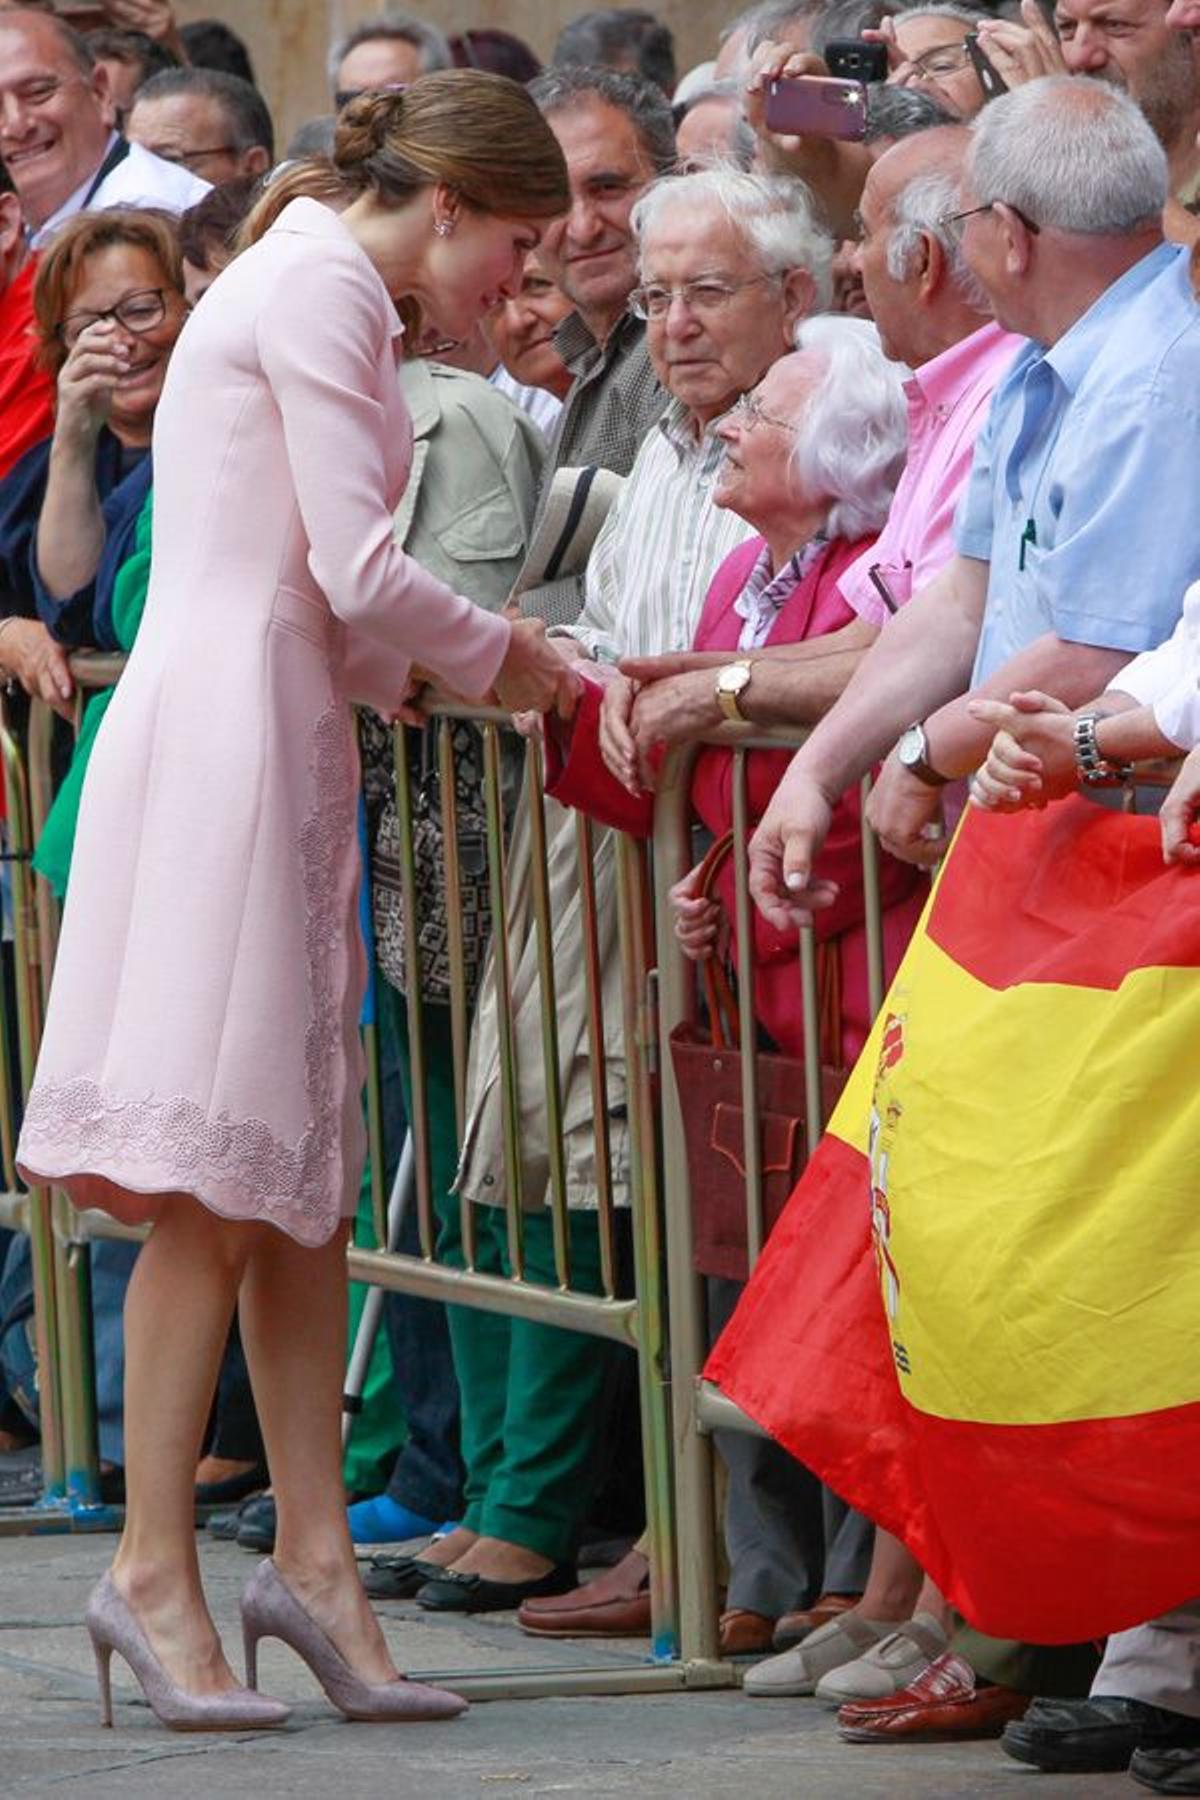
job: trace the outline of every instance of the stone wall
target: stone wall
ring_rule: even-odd
[[[177,13],[184,21],[219,16],[244,36],[250,48],[259,80],[275,113],[281,145],[301,121],[325,110],[329,104],[323,68],[330,38],[359,20],[383,9],[383,0],[176,0]],[[411,0],[406,7],[449,31],[485,24],[509,29],[523,37],[542,58],[548,57],[560,25],[583,8],[575,0]],[[741,9],[737,0],[659,0],[656,9],[674,31],[680,73],[714,53],[719,27]]]

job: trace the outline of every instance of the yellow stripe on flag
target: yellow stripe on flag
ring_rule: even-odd
[[[1200,1262],[1194,1251],[1200,1192],[1200,1093],[1195,1062],[1200,1035],[1200,969],[1138,969],[1115,991],[1034,983],[997,991],[980,983],[922,934],[915,940],[883,1012],[903,1038],[902,1053],[875,1088],[872,1205],[883,1290],[902,1389],[910,1404],[945,1419],[1016,1425],[1139,1414],[1200,1400]],[[863,1083],[877,1073],[879,1048],[858,1067],[842,1134],[862,1146]]]

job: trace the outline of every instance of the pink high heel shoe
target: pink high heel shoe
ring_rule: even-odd
[[[86,1612],[86,1623],[94,1651],[99,1682],[102,1726],[113,1727],[110,1661],[114,1651],[128,1663],[158,1721],[170,1729],[184,1731],[236,1731],[281,1726],[290,1716],[290,1707],[246,1688],[197,1696],[184,1691],[172,1680],[148,1643],[143,1630],[109,1574],[105,1575],[92,1593]]]
[[[331,1640],[295,1596],[269,1557],[258,1565],[243,1592],[242,1609],[247,1684],[253,1690],[257,1684],[257,1644],[264,1637],[275,1637],[288,1645],[305,1661],[333,1704],[351,1719],[380,1722],[448,1720],[466,1712],[468,1703],[457,1694],[402,1678],[373,1684],[355,1674]]]

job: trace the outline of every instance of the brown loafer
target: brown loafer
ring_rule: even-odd
[[[622,1561],[590,1582],[561,1595],[528,1600],[518,1609],[517,1618],[522,1629],[532,1635],[556,1637],[592,1636],[599,1637],[649,1636],[651,1628],[648,1558],[632,1549]]]
[[[726,1656],[765,1655],[771,1650],[774,1620],[756,1612],[744,1609],[731,1609],[721,1615],[719,1623],[719,1640],[721,1655]]]
[[[773,1636],[773,1648],[781,1652],[794,1647],[814,1631],[855,1606],[861,1596],[846,1594],[827,1593],[821,1595],[810,1609],[787,1613],[777,1621]]]
[[[980,1684],[968,1662],[953,1652],[945,1652],[905,1689],[880,1701],[845,1704],[836,1715],[841,1738],[849,1742],[930,1741],[999,1737],[1006,1723],[1023,1717],[1032,1697],[996,1684]]]

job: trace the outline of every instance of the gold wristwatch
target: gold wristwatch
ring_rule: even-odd
[[[717,673],[715,685],[715,698],[725,718],[734,722],[748,722],[739,705],[739,696],[744,693],[751,679],[753,665],[749,659],[740,659],[721,668]]]

